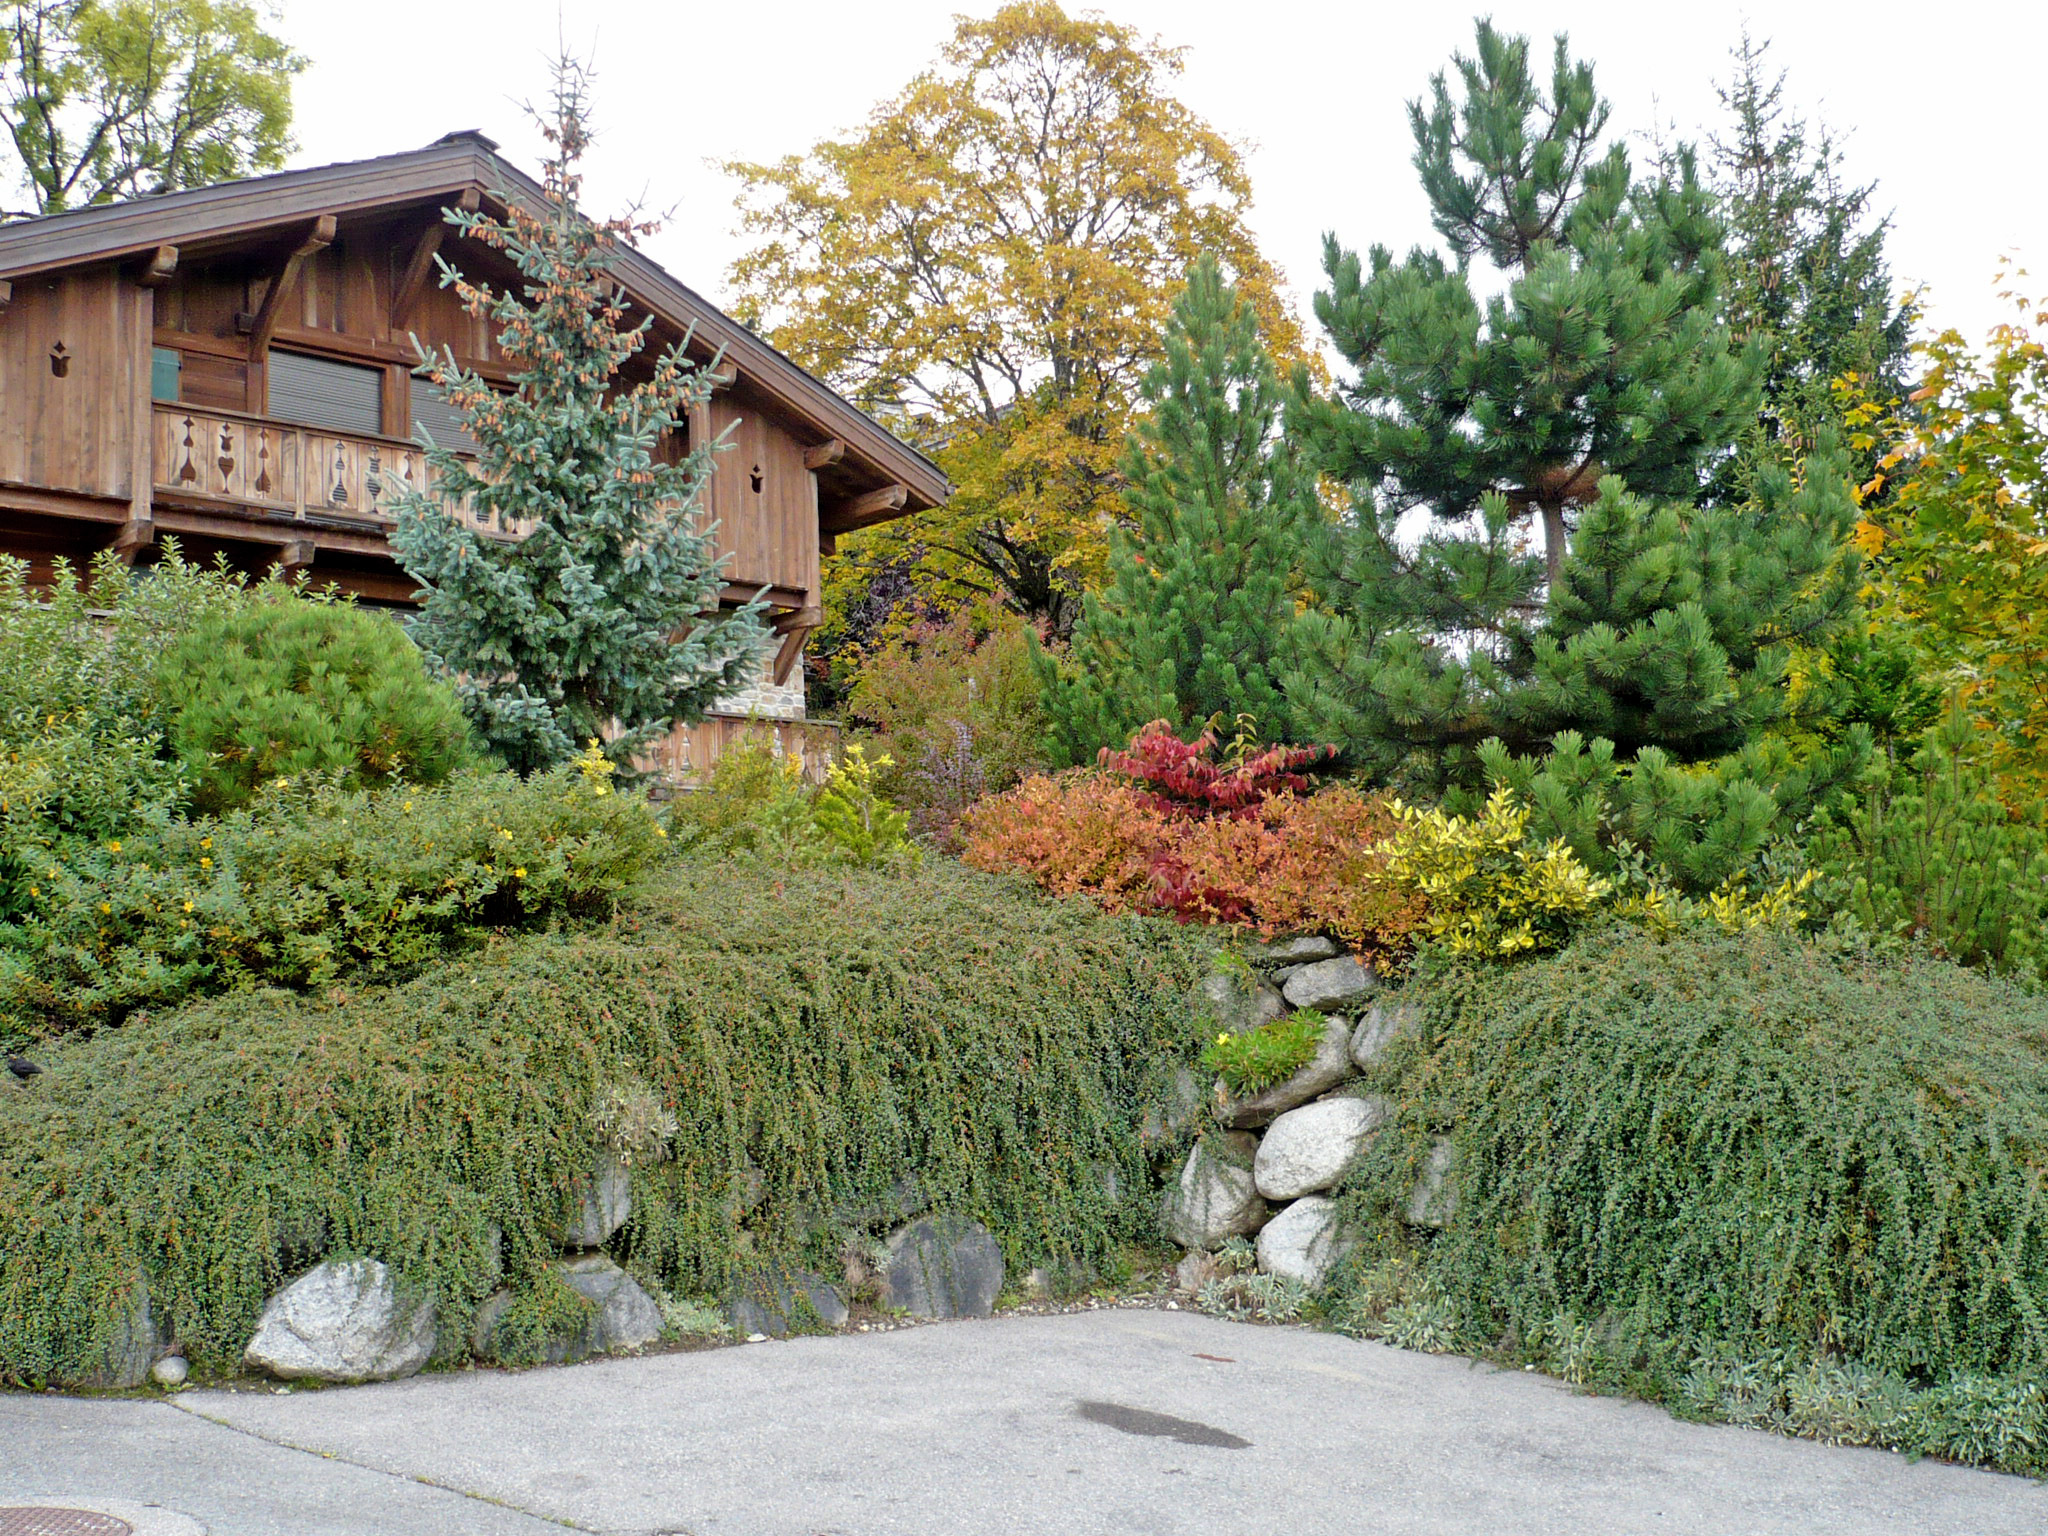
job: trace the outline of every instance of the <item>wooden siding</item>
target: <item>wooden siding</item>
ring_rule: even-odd
[[[0,314],[0,482],[124,500],[132,495],[136,452],[137,400],[147,398],[148,349],[145,343],[149,294],[108,269],[15,281],[11,303]],[[52,350],[62,345],[63,375],[53,369]]]
[[[692,436],[708,442],[724,433],[728,447],[717,455],[707,495],[709,515],[717,519],[717,552],[730,557],[725,579],[739,585],[784,587],[815,595],[818,590],[818,519],[814,479],[804,462],[805,446],[771,420],[757,402],[738,392],[715,395],[693,426]]]
[[[828,765],[837,758],[842,728],[835,722],[809,720],[795,721],[713,714],[694,726],[680,726],[634,761],[637,769],[658,774],[667,785],[681,790],[701,787],[722,755],[743,742],[764,742],[779,759],[793,756],[801,761],[806,778],[823,783]]]

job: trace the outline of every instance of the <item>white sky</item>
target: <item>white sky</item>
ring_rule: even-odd
[[[541,156],[517,103],[544,95],[546,62],[558,33],[598,68],[597,148],[590,165],[590,207],[605,213],[640,195],[675,216],[646,249],[684,281],[717,300],[736,250],[731,184],[709,161],[778,158],[852,126],[932,58],[958,10],[989,14],[997,0],[885,0],[863,4],[767,0],[720,6],[603,0],[281,0],[280,31],[313,62],[297,89],[298,165],[414,149],[455,128],[482,128],[529,170]],[[2039,81],[2048,57],[2048,3],[1999,0],[1794,0],[1668,4],[1502,0],[1489,8],[1500,27],[1544,37],[1565,29],[1614,106],[1613,127],[1639,133],[1664,120],[1692,139],[1720,120],[1712,86],[1732,73],[1728,52],[1744,23],[1770,41],[1792,105],[1844,135],[1852,177],[1879,181],[1878,205],[1894,214],[1891,263],[1900,285],[1928,284],[1932,320],[1978,338],[2005,314],[1992,282],[2002,252],[2048,260],[2048,206],[2038,166],[2047,143]],[[1360,5],[1284,0],[1118,0],[1094,9],[1188,50],[1178,94],[1223,133],[1249,146],[1256,233],[1291,281],[1302,313],[1320,277],[1320,235],[1331,228],[1353,248],[1383,242],[1398,250],[1434,238],[1412,169],[1405,106],[1470,38],[1475,4]]]

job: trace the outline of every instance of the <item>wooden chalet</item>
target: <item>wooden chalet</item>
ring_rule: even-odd
[[[437,283],[436,255],[499,287],[519,281],[508,261],[449,228],[443,210],[541,198],[540,185],[495,157],[489,138],[457,132],[419,151],[262,177],[0,225],[0,551],[26,558],[45,580],[59,559],[83,564],[104,548],[145,564],[168,533],[195,559],[309,574],[375,604],[407,605],[414,590],[386,542],[393,488],[428,474],[416,432],[458,449],[466,439],[448,405],[412,372],[414,336],[493,380],[509,377],[490,330]],[[813,758],[818,744],[802,722],[801,644],[820,617],[819,564],[838,534],[941,503],[949,487],[931,462],[637,251],[624,250],[614,272],[638,314],[653,316],[655,348],[689,337],[692,356],[720,360],[720,387],[673,452],[731,429],[708,492],[733,604],[765,588],[780,641],[764,676],[721,716],[671,740],[663,755],[677,777],[692,778],[752,719],[776,716],[784,745]]]

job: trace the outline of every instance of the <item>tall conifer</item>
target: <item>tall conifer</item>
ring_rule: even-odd
[[[1281,650],[1294,614],[1302,537],[1319,512],[1313,479],[1278,430],[1284,396],[1251,306],[1224,281],[1213,258],[1201,259],[1174,307],[1164,338],[1164,357],[1141,385],[1145,412],[1123,449],[1124,500],[1137,526],[1114,539],[1107,589],[1089,594],[1064,667],[1041,656],[1054,755],[1066,761],[1091,762],[1101,747],[1123,747],[1142,724],[1165,718],[1185,733],[1220,715],[1226,728],[1241,714],[1268,740],[1286,739],[1293,723],[1279,679]]]
[[[499,291],[441,262],[441,280],[498,328],[498,344],[513,366],[511,392],[501,392],[446,353],[425,359],[419,372],[443,391],[480,445],[474,467],[444,447],[428,447],[437,497],[412,490],[399,501],[392,543],[404,567],[425,589],[411,632],[434,668],[451,677],[481,736],[515,768],[529,772],[563,762],[584,740],[609,735],[608,754],[621,764],[678,718],[689,721],[743,682],[765,643],[757,605],[720,611],[723,575],[710,528],[698,522],[700,498],[720,444],[698,444],[678,462],[667,461],[659,446],[709,396],[710,380],[677,343],[638,368],[653,320],[627,324],[625,297],[609,274],[620,244],[643,230],[626,220],[594,222],[579,209],[580,161],[588,146],[585,74],[567,59],[556,67],[545,198],[535,207],[508,196],[505,217],[451,210],[447,217],[464,235],[508,257],[523,279],[518,292]],[[449,511],[443,500],[467,504],[498,530],[530,529],[517,542],[485,533]]]
[[[1451,257],[1419,249],[1400,261],[1379,247],[1364,262],[1330,239],[1317,314],[1355,373],[1329,400],[1302,397],[1295,421],[1322,470],[1350,488],[1353,510],[1312,561],[1317,607],[1298,625],[1303,661],[1288,683],[1311,739],[1334,740],[1381,775],[1433,788],[1474,779],[1480,743],[1497,736],[1514,752],[1540,751],[1566,729],[1609,740],[1624,758],[1652,745],[1685,762],[1732,752],[1785,706],[1784,643],[1828,631],[1854,599],[1840,552],[1855,512],[1838,458],[1760,470],[1754,497],[1738,512],[1701,506],[1703,480],[1756,411],[1757,360],[1736,350],[1721,318],[1722,228],[1688,150],[1674,154],[1668,174],[1637,181],[1622,145],[1601,146],[1609,111],[1559,37],[1547,91],[1532,73],[1529,44],[1480,23],[1476,51],[1410,109],[1418,170]]]

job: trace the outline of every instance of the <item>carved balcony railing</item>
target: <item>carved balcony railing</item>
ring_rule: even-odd
[[[389,528],[399,494],[415,485],[432,493],[433,479],[423,451],[409,442],[295,425],[243,414],[159,403],[153,412],[152,483],[158,495],[300,519],[314,518],[366,522]],[[525,527],[486,527],[486,517],[466,499],[450,509],[489,533],[517,538]]]

